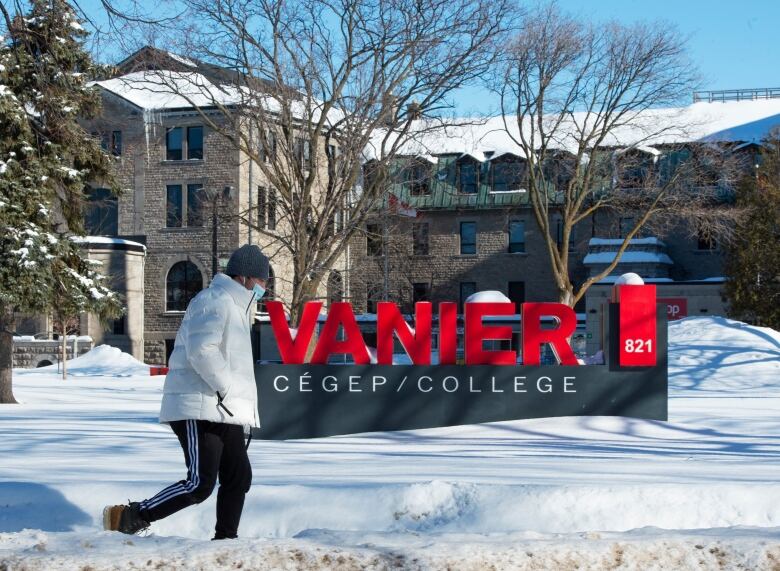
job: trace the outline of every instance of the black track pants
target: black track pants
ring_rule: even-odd
[[[187,468],[187,478],[169,486],[151,498],[141,502],[142,515],[150,521],[162,519],[186,507],[203,501],[211,495],[218,478],[220,484],[217,497],[217,521],[215,531],[215,538],[232,538],[236,537],[246,494],[251,486],[252,473],[244,441],[243,426],[197,420],[170,421],[171,427],[178,438],[183,449]]]

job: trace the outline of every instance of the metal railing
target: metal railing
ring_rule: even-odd
[[[693,102],[717,102],[766,99],[780,98],[780,87],[777,88],[765,88],[745,89],[725,90],[703,91],[697,91],[693,93]]]

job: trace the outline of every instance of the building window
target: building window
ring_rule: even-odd
[[[102,150],[106,152],[110,151],[113,156],[121,156],[122,152],[122,131],[112,131],[110,132],[93,132],[92,136],[100,139],[100,145]]]
[[[183,192],[183,185],[179,184],[166,185],[166,227],[172,228],[181,227],[199,227],[203,225],[202,199],[203,193],[201,184],[186,184],[186,193]]]
[[[201,272],[191,261],[182,261],[174,264],[171,268],[166,279],[166,311],[185,311],[190,301],[203,287],[203,281]]]
[[[342,232],[346,227],[346,225],[349,219],[349,211],[346,206],[342,206],[337,209],[336,216],[336,224],[335,228],[336,232]]]
[[[521,160],[496,159],[490,163],[490,168],[492,187],[492,192],[501,192],[516,191],[524,188],[524,181],[525,173],[524,164]]]
[[[366,312],[374,314],[377,313],[377,304],[382,298],[382,289],[374,284],[368,284],[366,292]]]
[[[192,126],[186,128],[186,153],[185,151],[184,128],[180,127],[170,128],[166,129],[166,160],[172,161],[177,160],[181,160],[185,157],[190,160],[203,160],[203,126]]]
[[[576,171],[576,160],[573,155],[564,151],[559,151],[551,154],[542,166],[542,172],[544,180],[547,184],[552,186],[552,190],[558,192],[563,192],[568,189]]]
[[[109,324],[112,334],[117,335],[126,335],[126,317],[127,316],[123,315],[118,318],[109,320]]]
[[[195,227],[202,226],[203,224],[202,200],[203,192],[202,184],[187,184],[187,191],[186,209],[187,217],[187,227]]]
[[[263,162],[275,161],[277,152],[277,137],[275,132],[271,131],[265,132],[265,137],[260,146],[260,157]]]
[[[653,180],[654,168],[653,157],[642,151],[632,151],[624,153],[618,160],[617,171],[617,187],[627,189],[636,189],[648,187],[653,185]]]
[[[563,219],[559,217],[554,218],[555,224],[555,239],[557,247],[560,249],[563,243],[564,227]],[[569,249],[570,253],[575,250],[576,234],[576,226],[572,226],[569,231]]]
[[[183,202],[181,185],[167,185],[166,227],[181,227],[182,225]]]
[[[183,149],[182,128],[178,127],[176,128],[169,128],[166,132],[166,160],[182,160],[183,155],[182,153]]]
[[[419,282],[412,284],[413,288],[413,304],[419,302],[429,302],[431,299],[431,287],[430,283]]]
[[[476,243],[476,222],[460,222],[460,255],[477,254]]]
[[[459,307],[460,313],[464,313],[464,308],[466,300],[477,291],[476,282],[460,282]]]
[[[363,165],[363,176],[364,188],[373,192],[378,190],[376,187],[381,184],[387,185],[386,167],[377,160],[372,159]]]
[[[716,240],[712,236],[700,231],[697,235],[697,249],[700,251],[712,251],[717,249],[717,244]]]
[[[309,170],[311,166],[311,142],[307,139],[297,138],[295,142],[295,153],[296,159],[301,170]]]
[[[521,253],[525,252],[525,227],[523,221],[510,221],[508,233],[509,237],[508,252],[511,253]]]
[[[560,218],[556,218],[556,243],[559,249],[563,242],[563,220]]]
[[[429,255],[429,227],[427,223],[414,223],[412,228],[413,240],[413,256]]]
[[[112,155],[117,156],[121,156],[122,152],[122,131],[112,131],[111,140],[111,151]]]
[[[264,294],[258,303],[257,307],[257,311],[263,313],[267,313],[267,309],[266,302],[275,300],[275,274],[272,267],[269,265],[269,278],[268,278]]]
[[[268,191],[267,214],[267,228],[270,230],[275,230],[277,222],[276,199],[276,190],[273,188],[269,188]]]
[[[379,224],[367,224],[366,229],[366,252],[368,256],[379,256],[383,254],[383,246],[382,229]]]
[[[329,273],[327,284],[327,292],[328,308],[335,302],[342,302],[344,296],[343,283],[343,279],[339,271],[334,270]]]
[[[619,220],[619,238],[625,238],[634,227],[635,221],[633,217],[621,217]]]
[[[190,160],[203,160],[203,126],[200,126],[187,127],[187,158]]]
[[[118,202],[116,196],[112,196],[110,189],[100,188],[94,189],[88,188],[84,213],[84,225],[86,233],[89,235],[117,236],[118,232]]]
[[[476,162],[469,160],[458,163],[457,173],[458,171],[458,192],[465,194],[476,194],[478,190],[479,180],[479,166]]]
[[[258,186],[257,191],[257,215],[256,223],[259,228],[266,228],[267,192],[266,188],[263,186]]]
[[[335,162],[340,156],[340,150],[336,145],[332,144],[328,144],[326,148],[327,156],[331,161],[331,162]]]
[[[525,302],[525,282],[521,281],[508,281],[507,297],[515,304],[515,312],[519,312],[521,304]]]
[[[412,160],[406,170],[406,185],[409,191],[412,196],[421,196],[430,194],[430,174],[431,168],[429,163],[419,160]]]

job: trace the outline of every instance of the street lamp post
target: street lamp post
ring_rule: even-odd
[[[232,196],[233,190],[233,186],[226,186],[220,191],[214,188],[205,189],[205,196],[211,202],[212,220],[212,280],[219,268],[218,255],[218,207],[221,201],[228,201]]]

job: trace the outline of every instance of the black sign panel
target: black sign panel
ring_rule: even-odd
[[[623,369],[610,365],[608,346],[605,365],[527,367],[523,366],[413,365],[257,365],[256,370],[261,428],[254,431],[253,436],[263,439],[298,439],[377,431],[392,431],[544,417],[609,415],[661,420],[667,420],[667,339],[665,313],[658,323],[658,361],[656,367]]]

